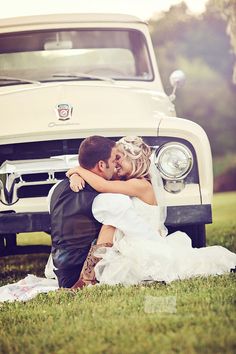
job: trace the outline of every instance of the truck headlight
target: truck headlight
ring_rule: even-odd
[[[191,151],[184,145],[180,143],[166,143],[159,151],[156,160],[156,165],[159,170],[162,177],[167,180],[183,180],[190,171],[192,167],[193,163],[193,157]]]

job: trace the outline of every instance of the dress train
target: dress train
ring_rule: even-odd
[[[230,269],[235,267],[236,263],[236,254],[221,246],[212,246],[201,248],[192,248],[191,240],[186,233],[179,231],[162,238],[157,231],[155,238],[151,238],[147,235],[143,235],[142,239],[123,234],[120,230],[116,230],[114,237],[113,247],[109,248],[103,248],[96,252],[96,256],[103,259],[95,266],[96,277],[101,284],[122,284],[127,285],[138,284],[144,281],[164,281],[168,283],[175,280],[201,276],[218,275],[230,272]],[[142,215],[151,226],[158,230],[157,206],[148,205],[137,198],[133,198],[133,204],[140,215]]]

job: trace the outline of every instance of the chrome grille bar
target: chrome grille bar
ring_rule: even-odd
[[[5,161],[0,168],[0,200],[3,204],[8,205],[12,205],[18,201],[18,191],[21,187],[30,186],[36,186],[52,184],[58,183],[59,179],[55,177],[55,172],[65,172],[70,168],[78,165],[78,155],[63,155],[61,156],[53,157],[46,159],[31,160],[9,161]],[[36,175],[39,174],[46,174],[45,179],[39,178],[39,180],[29,181],[24,180],[24,175],[30,176],[31,175]]]

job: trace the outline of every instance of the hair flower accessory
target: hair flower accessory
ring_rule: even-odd
[[[119,141],[119,144],[120,142],[123,146],[124,150],[130,153],[135,156],[139,154],[140,154],[141,150],[139,147],[137,147],[131,143],[130,143],[126,141]]]
[[[139,178],[144,177],[148,178],[149,173],[148,171],[150,164],[151,148],[143,141],[141,137],[135,136],[127,136],[120,139],[117,143],[117,148],[123,153],[125,157],[132,165],[132,171],[129,177],[132,178]]]

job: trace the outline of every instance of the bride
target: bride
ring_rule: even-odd
[[[108,181],[97,175],[79,166],[68,171],[70,178],[71,189],[78,193],[83,186],[85,181],[100,193],[117,193],[129,195],[137,212],[150,224],[155,228],[156,232],[155,238],[144,234],[142,239],[132,237],[108,225],[103,225],[97,241],[97,247],[90,252],[86,260],[79,279],[72,288],[80,288],[86,285],[95,283],[95,277],[102,284],[123,284],[127,285],[136,284],[146,281],[161,281],[170,282],[174,280],[198,276],[219,275],[230,271],[236,264],[236,255],[222,246],[213,246],[202,248],[192,248],[191,240],[185,233],[178,231],[165,237],[166,231],[164,226],[165,216],[165,208],[156,204],[161,204],[161,194],[163,186],[156,181],[161,180],[156,168],[151,164],[151,148],[139,137],[124,137],[117,142],[119,157],[117,165],[117,173],[120,180]],[[98,247],[105,243],[108,247]]]

